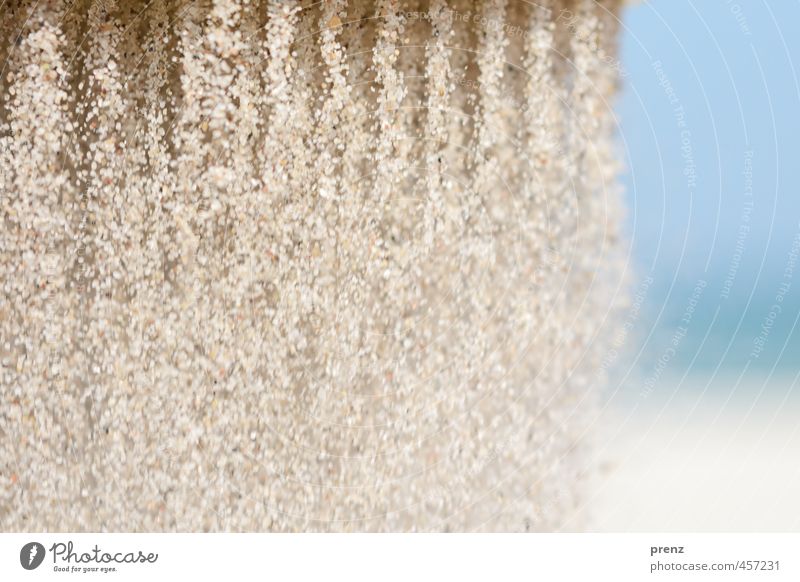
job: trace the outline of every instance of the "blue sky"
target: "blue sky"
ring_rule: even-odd
[[[651,275],[655,281],[647,299],[652,322],[668,334],[685,310],[698,280],[707,282],[684,346],[684,355],[693,356],[704,337],[707,342],[695,365],[710,364],[724,356],[741,365],[766,321],[770,329],[766,348],[753,365],[789,364],[787,345],[800,345],[793,330],[800,307],[800,261],[792,268],[800,226],[800,1],[658,1],[637,3],[625,11],[620,61],[626,74],[618,106],[620,142],[627,167],[623,180],[627,193],[634,260],[640,277]],[[778,302],[782,311],[771,319],[770,306]]]

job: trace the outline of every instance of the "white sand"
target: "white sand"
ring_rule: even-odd
[[[791,391],[793,377],[774,376],[768,379],[760,397],[763,379],[736,384],[736,378],[716,378],[702,397],[706,381],[686,381],[676,389],[678,382],[662,382],[671,389],[644,401],[611,404],[602,418],[601,456],[604,462],[593,500],[594,529],[600,531],[800,531],[800,398]]]

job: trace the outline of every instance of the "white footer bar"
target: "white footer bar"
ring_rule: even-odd
[[[0,580],[189,580],[308,580],[368,582],[434,580],[463,582],[473,580],[521,581],[644,580],[749,580],[800,581],[800,534],[345,534],[0,534]]]

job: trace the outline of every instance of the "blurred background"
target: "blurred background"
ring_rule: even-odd
[[[624,326],[624,359],[615,367],[599,423],[600,480],[588,505],[593,509],[595,531],[800,531],[800,331],[800,78],[800,2],[752,0],[677,1],[655,0],[631,4],[623,13],[621,56],[622,91],[618,104],[620,158],[624,159],[634,298]]]

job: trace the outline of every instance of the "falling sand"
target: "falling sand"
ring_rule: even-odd
[[[296,0],[0,0],[0,361],[0,530],[268,531],[549,530],[561,528],[582,504],[595,394],[603,381],[616,314],[624,305],[624,247],[617,232],[622,216],[613,147],[617,2],[586,0],[400,0],[303,2]]]

